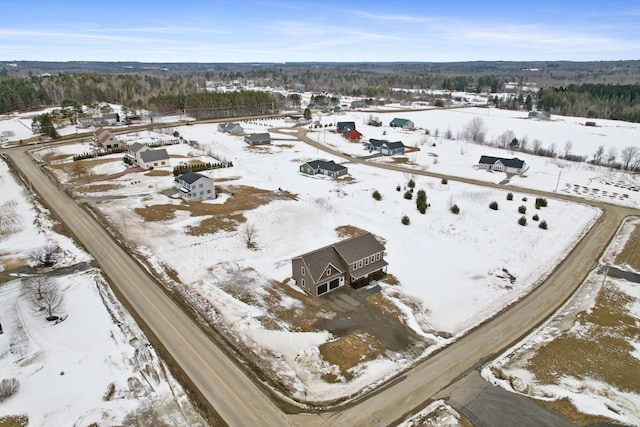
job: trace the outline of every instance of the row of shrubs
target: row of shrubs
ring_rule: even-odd
[[[95,150],[91,152],[86,152],[73,155],[73,161],[78,161],[98,157],[125,152],[128,149],[125,147],[118,147],[114,148]]]
[[[187,172],[197,172],[214,169],[223,168],[233,167],[233,163],[230,161],[223,161],[225,162],[211,163],[198,163],[187,165],[181,165],[174,167],[172,174],[176,176],[183,174]]]

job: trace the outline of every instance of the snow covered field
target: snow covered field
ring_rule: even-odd
[[[97,205],[127,237],[162,272],[164,265],[177,274],[187,294],[197,294],[220,313],[225,327],[258,354],[266,350],[282,360],[274,363],[280,374],[291,379],[296,397],[312,396],[316,401],[349,395],[410,365],[414,360],[392,354],[362,365],[352,382],[329,384],[319,379],[331,366],[308,368],[309,357],[317,357],[317,346],[334,338],[325,331],[292,332],[286,325],[280,330],[266,330],[258,320],[266,315],[262,308],[239,301],[225,286],[226,281],[251,276],[252,291],[258,296],[265,294],[272,281],[285,282],[291,275],[290,258],[339,240],[337,227],[350,225],[370,231],[386,241],[388,271],[399,280],[400,286],[382,284],[383,295],[398,307],[409,327],[432,344],[421,357],[447,343],[526,293],[551,271],[599,215],[598,211],[587,206],[550,199],[548,207],[536,210],[534,197],[516,191],[513,201],[506,201],[507,191],[489,189],[453,182],[444,185],[438,180],[347,163],[350,179],[335,181],[327,178],[303,176],[297,170],[302,162],[328,157],[303,143],[287,138],[268,147],[249,148],[241,138],[218,133],[214,124],[177,127],[179,134],[187,140],[195,140],[213,153],[222,153],[234,163],[234,167],[207,172],[219,182],[223,197],[206,204],[227,203],[235,188],[241,186],[297,195],[297,200],[276,200],[242,213],[248,223],[256,226],[258,250],[247,249],[240,229],[197,236],[184,231],[205,221],[207,216],[192,216],[188,211],[176,210],[174,218],[166,221],[145,221],[134,213],[138,208],[182,204],[170,196],[173,178],[126,175],[111,182],[123,184],[120,189],[109,190]],[[431,206],[423,216],[416,209],[414,200],[406,200],[396,186],[405,187],[413,177],[417,190],[424,188]],[[286,125],[278,121],[242,125],[248,133]],[[525,206],[528,225],[524,227],[518,224],[520,206]],[[185,145],[166,147],[170,154],[185,154]],[[363,151],[357,145],[338,140],[334,144]],[[449,212],[453,202],[462,208],[459,216]],[[402,225],[400,219],[405,213],[412,220],[409,226]],[[497,201],[500,207],[496,212],[488,208],[490,201]],[[373,200],[372,194],[375,189],[382,194],[382,201]],[[110,173],[122,168],[117,162],[112,162]],[[549,231],[537,226],[544,219],[549,225]],[[540,217],[538,223],[531,218],[536,212]],[[101,193],[92,193],[91,197],[99,199]]]
[[[204,172],[216,179],[220,197],[209,203],[212,214],[195,215],[184,209],[176,209],[169,220],[145,221],[135,210],[159,206],[184,206],[172,196],[173,176],[129,174],[105,182],[117,187],[81,194],[92,201],[158,271],[174,271],[188,297],[198,299],[227,333],[235,337],[288,385],[297,399],[319,401],[350,395],[388,377],[448,343],[537,286],[598,217],[599,212],[589,206],[550,199],[548,208],[535,209],[535,197],[516,190],[512,201],[505,200],[508,190],[497,190],[429,178],[410,173],[400,173],[349,163],[312,148],[288,135],[272,132],[272,146],[249,148],[241,138],[218,133],[214,124],[176,127],[183,139],[197,141],[198,147],[183,144],[166,147],[173,166],[195,157],[203,161],[232,160],[235,167]],[[308,137],[356,157],[370,154],[358,143],[350,143],[332,131],[337,121],[353,121],[366,138],[400,140],[421,150],[407,155],[401,163],[404,167],[497,183],[505,181],[505,175],[478,170],[476,165],[481,154],[525,159],[530,168],[524,177],[513,177],[507,186],[564,192],[579,197],[637,207],[640,201],[636,176],[601,167],[536,156],[468,143],[458,137],[471,118],[480,117],[487,125],[489,141],[510,129],[519,138],[540,139],[545,147],[553,143],[561,150],[566,141],[572,141],[572,154],[589,156],[601,145],[619,151],[638,140],[640,128],[637,124],[597,120],[598,127],[585,127],[581,118],[555,117],[553,122],[526,121],[526,113],[479,108],[388,113],[350,112],[344,115],[315,117],[327,128],[309,130]],[[265,301],[272,283],[286,281],[291,275],[290,258],[341,239],[337,227],[354,226],[372,232],[385,241],[389,273],[398,280],[399,285],[381,284],[383,297],[398,309],[405,323],[430,344],[421,355],[387,354],[356,367],[353,380],[327,384],[321,377],[334,368],[320,359],[319,346],[336,338],[326,331],[299,331],[284,318],[275,328],[261,322],[267,316],[264,305],[244,302],[234,288],[241,284],[259,300]],[[295,194],[295,200],[283,196],[240,213],[247,224],[255,225],[257,250],[247,249],[240,224],[211,234],[199,235],[187,232],[215,216],[216,206],[229,204],[240,187],[264,190],[276,195]],[[350,178],[338,180],[300,175],[298,165],[317,158],[340,162],[349,168]],[[403,197],[409,179],[426,192],[430,206],[424,216],[416,210],[415,201]],[[247,133],[292,126],[282,119],[250,121],[242,124]],[[124,171],[119,154],[93,167],[94,174],[107,175]],[[412,119],[419,129],[411,131],[388,128],[387,124],[395,117]],[[43,149],[40,153],[68,154],[86,151],[87,146],[74,145]],[[295,308],[306,307],[295,297],[285,296],[280,303]],[[518,225],[520,206],[526,209],[527,226]],[[366,126],[370,115],[382,120],[383,127]],[[451,214],[450,207],[455,203],[462,209],[459,215]],[[401,225],[402,215],[410,216],[411,225]],[[382,193],[382,201],[372,199],[374,189]],[[497,212],[487,208],[491,201],[499,202]],[[537,227],[542,219],[550,225],[547,231]],[[61,171],[56,172],[63,182],[70,178]],[[455,139],[442,138],[449,129]],[[153,135],[137,135],[142,142]],[[389,158],[377,158],[374,162],[388,162]]]
[[[26,193],[9,172],[3,161],[0,165],[0,223],[0,264],[8,271],[31,263],[28,253],[46,244],[53,244],[59,247],[56,266],[36,274],[51,278],[61,290],[65,301],[60,314],[64,321],[56,324],[47,321],[42,313],[33,311],[24,294],[22,283],[35,275],[5,276],[5,282],[0,284],[0,320],[4,332],[0,336],[0,379],[15,378],[21,383],[18,392],[0,403],[0,419],[10,416],[27,416],[29,426],[96,425],[124,425],[126,418],[130,422],[143,414],[171,425],[182,426],[205,425],[179,384],[173,379],[130,315],[123,309],[98,271],[79,264],[74,272],[58,274],[56,269],[89,261],[89,256],[75,246],[70,239],[53,231],[53,222],[47,217],[48,213]]]

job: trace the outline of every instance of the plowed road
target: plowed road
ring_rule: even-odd
[[[53,183],[21,148],[5,151],[13,163],[34,189],[66,225],[76,238],[95,258],[104,273],[125,299],[128,305],[157,337],[210,404],[225,422],[232,426],[339,425],[388,425],[415,411],[466,372],[475,369],[518,340],[551,315],[575,290],[593,267],[625,216],[637,214],[635,210],[584,201],[565,196],[512,187],[507,188],[527,193],[588,203],[602,209],[603,214],[596,224],[544,283],[518,303],[404,374],[388,385],[361,398],[357,402],[322,413],[284,413],[265,391],[217,347],[183,311],[160,290],[159,286],[143,267],[118,245],[99,223]],[[309,140],[301,130],[298,137],[305,142],[354,162],[362,162]],[[424,172],[409,170],[393,165],[369,164],[373,166],[421,175],[444,177]],[[448,179],[484,186],[501,187],[493,184],[447,176]]]

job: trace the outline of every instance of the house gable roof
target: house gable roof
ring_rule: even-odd
[[[130,151],[136,153],[146,146],[145,145],[137,142],[131,144],[128,149]]]
[[[400,141],[396,141],[394,142],[387,142],[386,144],[389,149],[393,150],[401,148],[403,148],[406,146]]]
[[[339,164],[336,164],[333,160],[329,161],[318,160],[307,162],[307,164],[314,169],[319,169],[331,171],[335,172],[340,171],[347,169],[346,167]]]
[[[306,266],[313,281],[315,283],[319,282],[323,277],[328,267],[332,267],[332,273],[344,273],[345,269],[344,264],[336,250],[330,245],[305,254],[300,256]]]
[[[515,168],[520,169],[524,166],[525,161],[515,158],[509,159],[482,155],[479,161],[480,164],[494,165],[498,161],[507,167]]]
[[[405,145],[400,141],[391,142],[383,140],[373,139],[373,138],[369,140],[369,143],[373,146],[377,148],[379,148],[386,145],[387,147],[391,149],[395,149],[405,147]]]
[[[179,176],[176,180],[182,181],[188,184],[192,184],[202,178],[208,179],[212,179],[208,177],[199,173],[189,171]]]
[[[395,118],[390,122],[390,126],[397,126],[401,127],[408,123],[409,121],[408,119],[396,118]]]
[[[367,257],[375,253],[384,251],[384,246],[370,233],[366,233],[337,243],[333,245],[336,250],[347,263],[350,264],[354,262]]]
[[[250,140],[253,141],[259,141],[270,140],[271,138],[269,133],[265,133],[257,133],[245,136]]]
[[[169,156],[166,149],[160,149],[156,150],[148,150],[141,153],[140,156],[144,163],[162,160],[168,160]]]
[[[337,130],[340,132],[342,132],[346,130],[347,129],[351,130],[355,130],[356,128],[355,122],[337,122]]]

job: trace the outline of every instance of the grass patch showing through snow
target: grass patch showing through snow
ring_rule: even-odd
[[[171,171],[155,169],[143,174],[146,176],[168,176],[172,174],[172,172]]]
[[[169,204],[155,205],[134,209],[135,213],[146,221],[165,221],[173,219],[177,210],[190,212],[191,216],[208,216],[196,226],[190,226],[186,228],[186,234],[194,236],[199,236],[207,234],[212,234],[218,231],[235,231],[239,224],[243,223],[246,219],[241,212],[252,210],[276,200],[295,200],[297,196],[285,191],[274,192],[247,186],[232,186],[225,188],[219,188],[217,193],[228,193],[230,196],[224,204],[215,204],[199,202],[185,203],[178,205]]]
[[[347,335],[323,344],[319,346],[320,353],[325,361],[339,367],[341,374],[345,381],[349,381],[353,378],[353,374],[348,370],[361,363],[375,359],[385,353],[385,349],[380,342],[370,335],[360,330],[356,330]],[[324,374],[323,379],[330,383],[341,382],[341,379],[333,374]]]
[[[82,193],[86,193],[107,192],[113,190],[115,190],[122,187],[121,185],[111,184],[94,184],[96,185],[91,185],[83,186],[82,189]]]
[[[640,226],[636,225],[625,244],[623,250],[615,257],[615,263],[622,266],[627,265],[637,271],[640,270]]]
[[[25,413],[20,415],[9,415],[0,417],[0,427],[24,427],[28,426],[29,422],[29,417]]]
[[[366,231],[358,227],[349,225],[340,226],[336,227],[335,231],[337,232],[339,238],[344,239],[350,238],[356,236],[361,235],[366,233]]]
[[[579,426],[587,426],[594,425],[598,423],[610,423],[614,421],[609,418],[601,416],[580,413],[570,400],[567,397],[552,401],[539,401],[542,405],[555,412],[563,416]]]
[[[538,350],[530,360],[528,367],[539,380],[555,385],[562,376],[569,376],[582,379],[587,378],[596,378],[623,391],[640,393],[640,383],[632,372],[640,372],[640,361],[631,354],[635,349],[627,341],[640,335],[640,328],[634,318],[627,313],[635,300],[619,290],[615,285],[607,284],[601,290],[596,300],[596,305],[590,313],[583,312],[578,316],[577,323],[571,331],[557,338]]]

